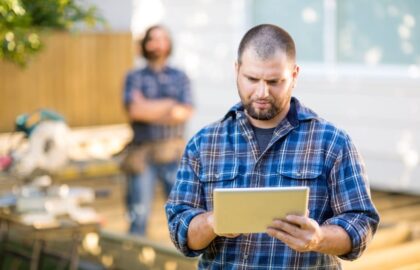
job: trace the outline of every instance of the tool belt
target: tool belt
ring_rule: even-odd
[[[135,174],[142,173],[145,168],[147,163],[164,164],[175,162],[180,160],[182,156],[185,146],[185,140],[181,138],[174,138],[161,141],[143,143],[141,144],[134,144],[132,143],[128,144],[122,152],[122,156],[120,164],[120,169],[124,172],[130,174]]]

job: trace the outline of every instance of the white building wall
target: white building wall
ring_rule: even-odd
[[[408,192],[420,194],[420,169],[419,164],[420,142],[420,104],[419,79],[406,77],[370,76],[340,76],[333,79],[319,74],[313,76],[303,68],[295,94],[307,105],[311,107],[323,117],[339,126],[348,132],[361,152],[366,163],[371,186],[377,189]]]
[[[245,2],[241,0],[226,1],[222,0],[199,0],[195,1],[185,0],[162,0],[165,10],[165,15],[163,22],[171,31],[174,41],[174,54],[171,60],[174,64],[186,70],[192,80],[196,106],[196,112],[189,126],[189,134],[192,135],[202,127],[221,118],[233,104],[239,101],[237,94],[234,77],[234,64],[237,46],[241,37],[246,29],[245,20]]]

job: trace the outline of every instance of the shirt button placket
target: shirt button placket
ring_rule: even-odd
[[[248,264],[248,260],[249,254],[246,254],[246,252],[243,256],[243,268],[241,269],[247,269]]]

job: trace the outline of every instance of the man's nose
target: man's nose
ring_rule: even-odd
[[[269,88],[267,83],[263,81],[261,81],[258,86],[257,93],[258,98],[264,98],[268,97],[269,93]]]

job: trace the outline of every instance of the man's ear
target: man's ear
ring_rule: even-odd
[[[293,68],[292,74],[292,78],[293,82],[292,83],[292,88],[295,88],[297,83],[298,76],[299,74],[300,68],[299,66],[295,64]]]
[[[300,67],[299,66],[295,64],[292,75],[295,80],[297,79],[300,71]]]

